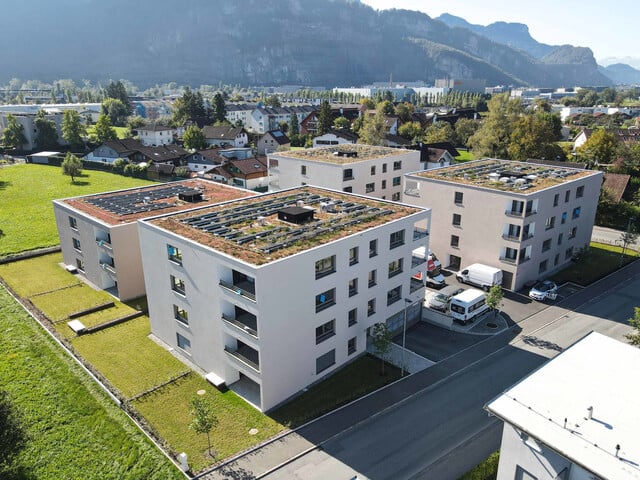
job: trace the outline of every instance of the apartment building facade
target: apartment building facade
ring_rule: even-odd
[[[365,352],[368,333],[375,323],[384,322],[393,331],[402,330],[406,308],[410,319],[416,317],[424,290],[423,283],[410,278],[425,267],[426,260],[413,258],[411,251],[422,245],[428,248],[429,210],[313,187],[299,187],[292,189],[173,215],[166,215],[140,221],[140,243],[145,246],[142,257],[153,334],[180,355],[205,371],[209,380],[217,384],[225,383],[262,411],[271,409]]]
[[[268,155],[270,162],[269,172],[270,176],[270,186],[272,190],[285,189],[307,184],[378,198],[385,200],[400,201],[402,194],[402,178],[405,173],[421,170],[419,151],[355,144],[342,144],[296,151],[276,152]]]
[[[435,233],[430,242],[432,250],[437,251],[445,267],[456,270],[473,263],[482,263],[503,269],[503,288],[518,290],[528,283],[548,276],[567,266],[576,252],[589,244],[602,182],[602,172],[533,163],[491,159],[484,159],[464,164],[409,174],[405,178],[404,202],[432,208],[432,223]]]
[[[145,295],[145,289],[140,250],[137,220],[164,212],[174,212],[242,197],[251,196],[256,193],[199,179],[105,193],[57,200],[52,201],[64,263],[71,270],[75,269],[90,282],[99,288],[106,290],[122,301]]]

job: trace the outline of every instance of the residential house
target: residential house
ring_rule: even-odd
[[[176,212],[253,195],[251,192],[199,179],[171,183],[57,200],[52,201],[64,263],[77,271],[95,286],[108,291],[122,301],[145,295],[145,289],[138,233],[138,220],[166,212]]]
[[[640,370],[640,349],[595,332],[591,332],[487,404],[484,409],[504,422],[497,476],[497,480],[527,479],[548,480],[586,480],[595,479],[640,480],[640,416],[636,410],[640,389],[637,382],[630,381],[629,373]]]
[[[278,150],[280,148],[290,148],[290,140],[288,136],[279,130],[273,130],[268,132],[267,132],[258,140],[257,145],[257,152],[261,155]]]
[[[174,143],[174,132],[172,128],[160,125],[141,126],[137,128],[138,137],[143,146],[151,146],[153,147],[166,145]]]
[[[413,144],[412,141],[398,135],[391,134],[387,133],[385,136],[384,142],[385,146],[395,148],[407,148]]]
[[[264,192],[268,190],[268,176],[267,161],[266,157],[252,157],[250,158],[229,160],[225,159],[224,163],[207,170],[203,177],[245,189]]]
[[[625,144],[632,144],[640,142],[640,129],[617,129],[613,130],[610,130],[616,137],[619,141]],[[586,143],[593,133],[594,129],[583,128],[574,138],[574,150],[577,149]]]
[[[324,146],[332,145],[353,144],[357,143],[359,137],[357,134],[349,130],[341,129],[333,129],[322,135],[313,138],[313,148]]]
[[[503,288],[518,290],[528,283],[551,275],[569,265],[574,254],[589,245],[602,181],[602,172],[544,164],[493,159],[485,159],[404,175],[404,202],[432,207],[432,225],[439,234],[431,239],[431,248],[438,253],[443,265],[456,271],[472,263],[486,264],[503,269]]]
[[[267,107],[259,105],[256,109],[252,111],[249,119],[249,123],[244,125],[248,130],[257,134],[263,134],[269,131],[280,129],[281,123],[290,124],[292,113],[296,113],[299,122],[318,108],[310,105],[274,107]]]
[[[425,259],[412,259],[412,250],[428,246],[429,210],[313,187],[299,187],[173,215],[164,215],[139,222],[143,264],[152,333],[179,357],[207,372],[206,379],[217,385],[226,385],[262,411],[270,410],[365,353],[372,325],[385,322],[392,332],[402,331],[405,314],[412,320],[419,316],[419,304],[424,295],[424,285],[411,279],[424,265]]]
[[[146,163],[150,162],[159,163],[171,163],[175,166],[179,166],[185,164],[185,159],[189,152],[177,145],[173,144],[154,147],[148,146],[144,146],[139,140],[128,138],[130,139],[118,139],[105,142],[84,157],[85,160],[106,163],[112,163],[119,158],[123,159],[131,163]]]
[[[248,143],[248,136],[246,130],[241,127],[217,126],[204,126],[203,131],[207,143],[211,146],[226,147],[245,147]]]
[[[216,166],[220,165],[226,160],[220,153],[220,149],[216,148],[206,148],[208,149],[199,150],[191,154],[186,157],[186,164],[190,171],[198,173],[203,173]]]

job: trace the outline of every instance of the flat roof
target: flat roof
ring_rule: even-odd
[[[410,175],[437,180],[487,188],[495,190],[515,192],[525,194],[590,176],[599,174],[601,172],[575,168],[569,163],[565,166],[554,166],[546,164],[486,158],[481,160],[472,161],[454,165],[417,172]]]
[[[640,386],[633,374],[640,371],[640,349],[618,341],[598,333],[592,332],[505,392],[486,406],[490,412],[579,465],[602,478],[613,479],[640,479],[640,415],[638,409]],[[588,407],[592,407],[592,418],[588,419]],[[616,458],[616,445],[621,448]]]
[[[360,144],[339,144],[341,145],[326,146],[300,150],[296,150],[281,152],[275,152],[269,156],[321,162],[339,164],[348,164],[360,162],[378,158],[401,155],[405,154],[416,153],[416,151],[412,150],[375,146]]]
[[[255,196],[256,192],[237,188],[204,179],[192,179],[181,181],[143,187],[109,192],[65,199],[59,201],[108,224],[113,225],[129,223],[163,213],[177,212],[245,197]],[[196,190],[202,193],[201,199],[197,201],[186,201],[179,198],[179,194],[191,194]]]
[[[401,204],[309,186],[304,186],[247,199],[234,200],[223,205],[213,206],[182,213],[149,219],[149,223],[254,265],[262,265],[323,244],[426,210]],[[313,218],[302,223],[296,223],[279,219],[277,213],[292,207],[313,212]]]

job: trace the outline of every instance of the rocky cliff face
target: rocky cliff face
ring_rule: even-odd
[[[55,2],[48,0],[5,0],[10,4],[3,7],[3,34],[11,48],[0,49],[0,81],[5,82],[11,77],[48,79],[65,78],[101,80],[124,78],[143,86],[172,81],[192,85],[224,83],[250,85],[304,84],[330,87],[355,85],[388,79],[432,81],[442,77],[485,78],[488,85],[505,83],[550,86],[582,84],[587,77],[593,85],[611,83],[598,70],[592,55],[583,55],[565,64],[559,61],[539,61],[526,53],[467,30],[449,27],[423,14],[402,10],[378,12],[354,0],[192,0],[182,3],[165,0],[59,0]]]

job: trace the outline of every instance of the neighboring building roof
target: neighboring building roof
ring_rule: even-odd
[[[640,371],[640,349],[631,346],[595,332],[592,332],[490,402],[485,408],[490,412],[529,436],[537,442],[541,442],[571,461],[579,465],[603,479],[640,479],[640,416],[638,412],[638,399],[640,395],[640,384],[629,377],[629,373]],[[621,448],[616,452],[617,444]]]
[[[111,225],[130,223],[145,218],[168,212],[177,212],[205,205],[210,205],[236,199],[255,195],[255,192],[236,188],[201,179],[196,179],[144,187],[64,199],[58,201]],[[195,189],[200,190],[202,194],[202,201],[194,203],[180,200],[178,194],[182,191],[189,191]]]
[[[602,188],[607,190],[611,195],[611,200],[615,203],[619,203],[621,200],[625,190],[631,177],[627,174],[604,173],[604,180]]]
[[[254,265],[262,265],[377,226],[420,212],[424,209],[376,199],[312,187],[305,186],[263,195],[250,199],[238,200],[221,205],[196,210],[186,213],[165,216],[147,220],[152,224]],[[314,211],[315,220],[301,224],[290,223],[278,219],[278,212],[287,207],[300,205]]]
[[[168,145],[153,147],[144,145],[138,140],[129,138],[106,141],[100,146],[106,146],[112,149],[120,156],[127,157],[134,153],[138,152],[144,155],[149,160],[162,163],[170,161],[174,161],[181,158],[189,153],[181,147],[176,145]]]
[[[266,132],[263,136],[263,138],[267,136],[269,136],[273,138],[279,145],[286,145],[290,144],[290,141],[289,137],[279,130],[273,130]]]
[[[409,150],[386,147],[373,146],[362,144],[343,144],[330,146],[283,152],[278,152],[274,154],[280,157],[340,164],[347,164],[360,162],[377,158],[400,155],[404,153],[413,153]]]
[[[585,177],[599,174],[602,172],[578,169],[567,166],[557,167],[526,162],[492,159],[483,159],[450,166],[417,172],[411,175],[442,181],[502,191],[526,194]]]
[[[412,144],[413,143],[412,141],[400,136],[391,134],[385,134],[385,139],[388,143],[392,143],[397,145],[408,146]]]
[[[142,126],[137,128],[136,130],[139,131],[173,131],[172,127],[165,126],[159,125],[148,125],[146,126]]]
[[[237,137],[243,133],[246,133],[242,127],[216,126],[206,126],[202,129],[206,139],[227,140],[234,142]]]
[[[316,139],[324,137],[326,135],[333,135],[355,143],[359,138],[358,134],[349,130],[343,129],[331,129],[323,135],[316,137]]]
[[[454,158],[460,155],[460,153],[451,142],[435,142],[433,143],[423,143],[423,147],[438,149],[444,149],[448,151]]]
[[[266,177],[267,173],[266,161],[263,163],[262,159],[254,158],[250,158],[244,159],[233,160],[224,165],[225,168],[235,167],[239,170],[241,174],[245,175],[249,175],[259,173],[263,173]]]

